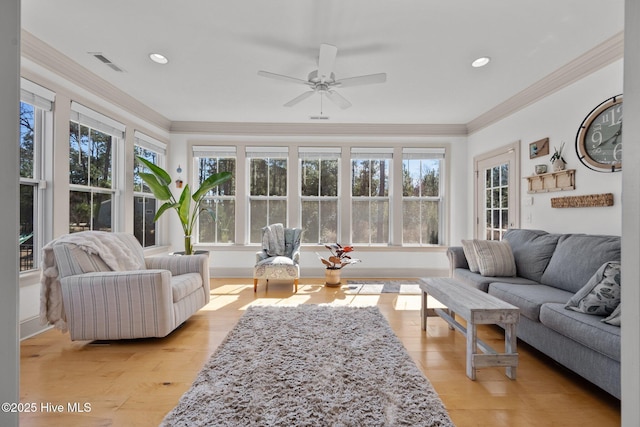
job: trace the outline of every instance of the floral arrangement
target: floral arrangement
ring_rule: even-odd
[[[354,251],[354,246],[343,246],[338,243],[334,243],[332,244],[326,244],[325,247],[330,251],[331,255],[327,259],[316,253],[322,262],[326,267],[328,269],[336,270],[348,265],[360,262],[360,260],[352,258],[349,254]]]
[[[566,163],[565,159],[562,157],[562,153],[564,146],[564,141],[563,141],[559,149],[555,147],[554,148],[554,153],[550,159],[550,163],[551,161],[553,164],[554,161],[559,159],[563,161],[562,162]]]

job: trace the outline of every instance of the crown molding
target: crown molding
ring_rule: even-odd
[[[624,32],[620,32],[615,35],[560,68],[493,108],[467,123],[468,134],[471,134],[501,120],[535,102],[547,96],[622,58],[624,54]]]
[[[391,136],[467,136],[467,126],[463,124],[380,124],[358,123],[265,123],[215,122],[173,121],[169,132],[181,134],[204,134],[262,136]]]
[[[27,31],[21,30],[21,55],[48,70],[63,77],[84,89],[117,106],[137,117],[168,131],[171,125],[171,121],[139,101],[80,65]]]

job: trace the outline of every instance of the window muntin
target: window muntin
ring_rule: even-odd
[[[390,244],[390,203],[389,190],[391,183],[390,167],[391,163],[391,151],[363,150],[352,149],[351,171],[352,225],[352,244]]]
[[[213,216],[203,212],[198,218],[198,243],[205,243],[230,244],[235,242],[236,190],[236,160],[235,151],[203,153],[201,157],[195,157],[198,183],[200,184],[212,174],[228,171],[233,175],[231,179],[210,191],[202,202],[202,207],[211,210]]]
[[[435,245],[442,244],[442,213],[443,209],[441,172],[443,163],[444,150],[426,150],[406,150],[403,154],[402,180],[403,192],[402,210],[403,220],[403,245]]]
[[[301,210],[301,225],[304,232],[302,236],[304,243],[328,243],[338,241],[339,189],[339,163],[340,149],[309,148],[300,150],[300,188]]]
[[[69,128],[70,195],[69,200],[70,205],[69,228],[69,233],[86,230],[112,231],[116,189],[114,179],[115,151],[117,142],[123,137],[124,127],[116,122],[82,106],[72,102],[72,113]]]
[[[287,225],[287,212],[288,190],[287,184],[288,174],[288,147],[248,147],[247,151],[249,180],[249,243],[259,243],[262,239],[261,229],[269,224],[280,223]]]

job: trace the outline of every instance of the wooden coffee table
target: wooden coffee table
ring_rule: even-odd
[[[427,297],[430,295],[444,305],[447,309],[434,308],[435,312],[450,325],[451,329],[455,328],[466,336],[466,374],[471,380],[476,380],[476,369],[493,366],[506,367],[506,376],[515,380],[518,361],[516,329],[519,318],[519,309],[512,305],[482,291],[449,278],[423,278],[419,280],[422,291],[421,324],[422,330],[426,330],[427,314]],[[505,353],[498,353],[477,337],[476,324],[499,324],[505,328]],[[455,319],[456,314],[467,322],[466,328]],[[478,355],[478,347],[484,353]]]

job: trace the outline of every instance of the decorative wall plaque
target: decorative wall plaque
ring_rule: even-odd
[[[606,193],[602,194],[598,194],[578,196],[569,196],[565,197],[551,198],[551,208],[564,208],[587,207],[596,207],[613,206],[614,202],[612,193]]]

